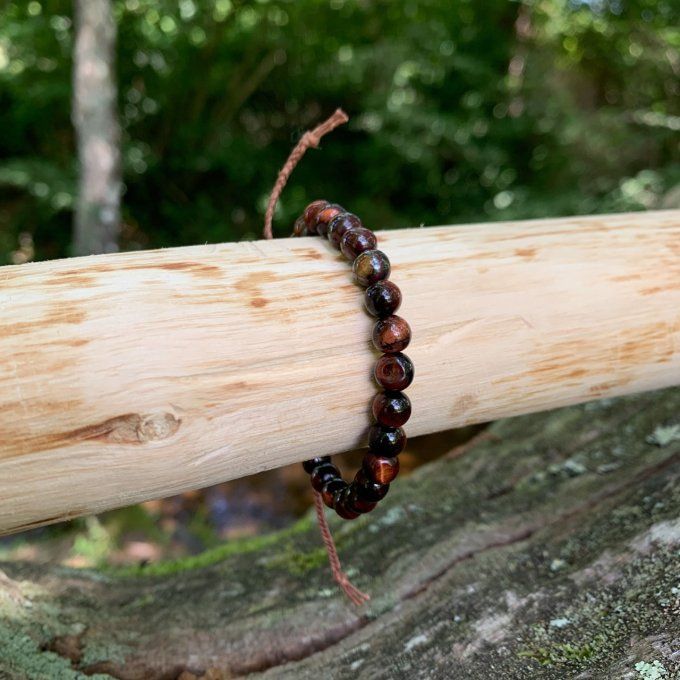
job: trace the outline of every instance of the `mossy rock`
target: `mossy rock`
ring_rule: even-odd
[[[252,674],[280,678],[591,678],[672,679],[680,674],[680,388],[611,400],[497,422],[473,442],[398,482],[377,511],[352,523],[330,520],[342,559],[354,582],[373,596],[365,608],[354,608],[330,581],[328,565],[311,515],[284,531],[259,538],[231,542],[196,557],[134,569],[81,570],[14,563],[0,563],[0,678],[228,678]]]

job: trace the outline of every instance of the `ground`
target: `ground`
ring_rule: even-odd
[[[468,444],[397,482],[377,511],[354,522],[331,521],[342,559],[357,585],[373,596],[366,607],[355,609],[331,583],[325,555],[311,515],[278,534],[228,543],[196,557],[144,567],[95,571],[0,562],[0,678],[147,678],[216,679],[251,675],[264,678],[472,678],[626,678],[645,680],[680,678],[680,388],[605,401],[497,422]]]

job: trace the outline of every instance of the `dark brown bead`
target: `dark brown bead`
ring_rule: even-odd
[[[397,391],[406,389],[412,382],[414,375],[414,368],[413,364],[407,355],[400,353],[394,354],[386,354],[380,357],[376,363],[374,374],[377,383],[387,390]]]
[[[399,471],[399,461],[398,457],[390,457],[378,456],[368,452],[363,459],[363,468],[367,478],[373,482],[383,485],[388,484],[395,479]]]
[[[346,258],[353,261],[359,254],[367,250],[372,250],[376,248],[377,244],[377,239],[374,233],[370,230],[364,227],[350,229],[345,232],[341,239],[340,246],[341,251]]]
[[[373,501],[367,501],[359,498],[356,486],[354,485],[350,485],[350,489],[347,493],[347,505],[350,510],[363,514],[372,511],[377,506],[377,502]]]
[[[409,325],[404,318],[392,314],[391,316],[378,320],[374,326],[372,338],[374,344],[377,349],[386,353],[393,353],[400,352],[408,346],[411,338],[411,330]]]
[[[391,427],[399,427],[408,421],[411,414],[411,403],[408,397],[401,392],[386,391],[386,392],[376,394],[372,403],[372,412],[375,419],[380,424]]]
[[[360,219],[355,215],[351,213],[342,213],[335,217],[329,222],[327,234],[328,240],[338,249],[340,249],[341,240],[346,231],[362,227],[363,225]]]
[[[330,205],[329,201],[323,200],[316,200],[309,204],[305,209],[303,213],[303,220],[307,228],[311,229],[315,227],[318,214],[321,210]]]
[[[356,488],[357,498],[364,501],[373,502],[379,502],[387,493],[389,489],[389,484],[384,485],[378,484],[370,480],[361,468],[356,474],[353,482],[351,486]]]
[[[336,492],[334,508],[337,514],[344,519],[354,519],[358,517],[360,513],[353,510],[349,507],[349,498],[350,486],[340,491]]]
[[[345,212],[341,205],[335,204],[331,204],[318,212],[315,226],[315,230],[317,234],[324,236],[327,234],[329,222],[336,217]]]
[[[369,448],[370,452],[383,457],[392,457],[398,455],[404,448],[406,444],[406,436],[404,431],[401,427],[393,428],[377,424],[370,427],[369,432]]]
[[[317,457],[307,460],[302,463],[304,469],[309,475],[313,472],[315,468],[325,463],[329,463],[331,459],[330,456],[325,456],[321,457]]]
[[[390,274],[390,262],[386,255],[380,250],[368,250],[358,255],[353,264],[353,270],[357,283],[363,286],[369,286],[377,282],[388,278]]]
[[[306,225],[302,216],[299,216],[294,223],[293,236],[303,236],[306,232]]]
[[[325,484],[335,478],[340,478],[340,474],[337,467],[331,463],[326,463],[315,468],[311,474],[310,478],[312,486],[315,490],[320,492]]]
[[[335,500],[335,493],[347,487],[347,483],[340,478],[332,478],[324,485],[321,491],[321,494],[323,501],[327,507],[334,508]]]
[[[383,280],[373,284],[366,290],[365,297],[365,305],[369,313],[380,318],[384,318],[393,314],[400,306],[402,299],[401,292],[397,285],[388,280]]]

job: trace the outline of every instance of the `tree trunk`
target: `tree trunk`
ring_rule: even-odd
[[[124,570],[89,571],[16,563],[0,564],[0,678],[77,678],[95,674],[101,678],[231,678],[261,671],[263,677],[298,678],[673,678],[680,669],[680,594],[678,579],[678,549],[680,545],[680,388],[499,421],[466,446],[400,480],[376,512],[352,523],[331,520],[343,562],[358,586],[373,596],[366,608],[354,609],[329,580],[329,567],[311,514],[289,529],[273,535],[228,543],[213,551],[185,560]]]
[[[116,28],[112,5],[109,0],[75,0],[76,35],[74,61],[73,121],[77,139],[80,178],[74,230],[74,252],[78,255],[97,254],[117,251],[120,231],[120,201],[121,191],[120,156],[120,129],[117,114],[117,99],[114,68]]]

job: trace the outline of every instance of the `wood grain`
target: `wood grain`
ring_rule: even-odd
[[[307,238],[201,246],[89,257],[0,268],[0,532],[7,533],[206,485],[323,454],[338,453],[362,445],[368,423],[368,404],[375,390],[372,379],[371,319],[363,312],[361,291],[352,282],[350,266],[322,239]],[[416,379],[409,390],[414,412],[407,429],[410,436],[588,400],[680,384],[680,210],[379,232],[379,240],[393,263],[393,280],[404,290],[403,314],[414,330],[408,353],[416,365]]]

